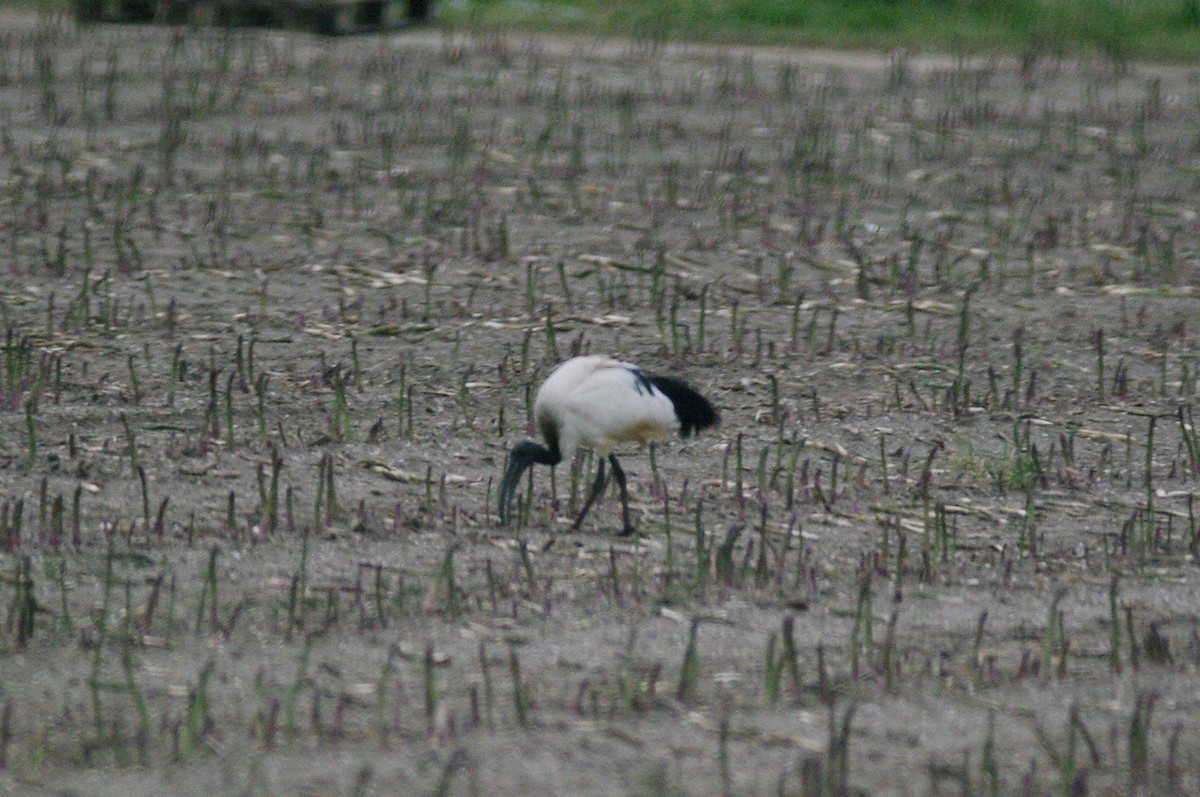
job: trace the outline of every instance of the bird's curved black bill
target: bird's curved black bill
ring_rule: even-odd
[[[519,482],[524,473],[534,461],[522,445],[518,445],[508,456],[505,472],[500,485],[499,496],[499,516],[501,525],[508,525],[510,518],[510,507]]]
[[[499,517],[501,525],[508,525],[510,517],[509,510],[517,484],[530,463],[514,459],[510,454],[503,479],[500,486],[499,503]]]
[[[499,514],[501,525],[507,525],[509,518],[509,508],[521,478],[530,465],[537,463],[553,466],[562,460],[557,448],[551,449],[530,440],[525,440],[514,447],[509,455],[499,491]]]

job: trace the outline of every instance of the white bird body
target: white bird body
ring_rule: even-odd
[[[534,419],[544,438],[549,442],[556,438],[562,459],[571,459],[578,448],[589,448],[604,457],[622,443],[641,443],[664,439],[681,428],[673,404],[637,366],[604,356],[584,356],[570,359],[559,365],[539,389],[534,406]]]
[[[611,465],[621,493],[625,534],[632,533],[625,475],[612,451],[623,443],[663,440],[676,431],[685,436],[719,422],[718,413],[704,397],[677,377],[648,375],[635,365],[605,356],[582,356],[569,359],[558,366],[539,389],[534,406],[535,424],[546,442],[543,446],[529,439],[515,446],[509,457],[500,491],[500,522],[508,522],[508,507],[522,473],[532,464],[554,465],[573,456],[579,448],[590,448],[600,456],[592,491],[574,525],[576,530],[607,483],[604,456]]]

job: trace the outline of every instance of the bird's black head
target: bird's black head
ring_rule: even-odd
[[[501,525],[507,525],[509,518],[509,506],[522,475],[533,464],[555,465],[558,461],[550,449],[531,440],[525,440],[515,446],[509,455],[499,492],[499,514]]]

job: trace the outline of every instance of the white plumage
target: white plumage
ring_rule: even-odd
[[[539,389],[534,406],[535,423],[545,442],[543,446],[529,439],[517,445],[510,454],[500,492],[500,522],[508,521],[508,508],[522,473],[532,464],[554,465],[573,456],[578,448],[590,448],[600,456],[594,487],[573,527],[578,529],[591,506],[607,484],[604,456],[608,459],[621,492],[625,534],[632,533],[625,475],[612,451],[622,443],[662,440],[678,430],[684,436],[717,423],[720,417],[709,401],[678,378],[648,375],[635,365],[604,356],[573,357],[558,366]]]
[[[568,360],[555,369],[539,390],[534,407],[534,416],[539,429],[548,441],[557,431],[559,449],[563,458],[569,460],[578,447],[590,448],[604,457],[621,442],[641,442],[664,439],[680,426],[671,402],[636,366],[606,357],[588,356]]]

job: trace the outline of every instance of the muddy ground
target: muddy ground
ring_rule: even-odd
[[[655,795],[1196,794],[1200,789],[1200,530],[1193,505],[1200,465],[1193,415],[1197,384],[1200,68],[1067,61],[1033,50],[1023,60],[931,58],[419,32],[329,40],[296,33],[76,26],[66,18],[8,11],[0,33],[0,307],[6,332],[0,401],[0,794]],[[531,392],[560,358],[601,351],[688,378],[721,408],[719,429],[626,457],[640,537],[619,539],[619,503],[609,494],[576,535],[567,530],[593,461],[536,473],[515,527],[497,526],[494,492],[508,447],[527,433]]]

